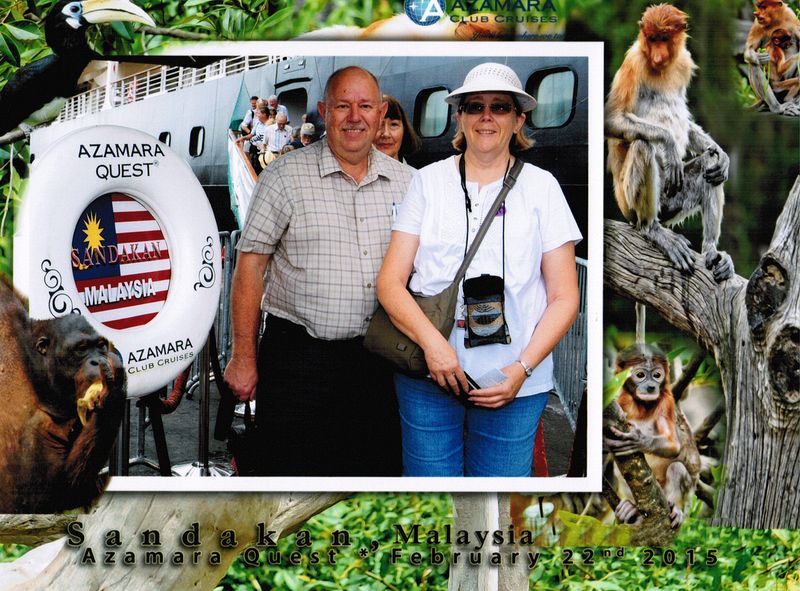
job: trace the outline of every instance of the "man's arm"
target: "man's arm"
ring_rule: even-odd
[[[263,292],[263,276],[270,260],[270,255],[240,252],[238,256],[233,279],[232,292],[235,296],[231,298],[231,307],[233,334],[232,355],[225,371],[225,381],[240,401],[254,400],[258,378],[256,361],[258,332],[261,315],[260,305]]]

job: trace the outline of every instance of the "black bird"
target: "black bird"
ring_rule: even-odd
[[[59,0],[45,19],[45,40],[54,53],[19,69],[0,91],[0,137],[27,120],[35,124],[54,118],[61,106],[47,108],[55,99],[63,104],[63,99],[76,94],[78,79],[90,61],[99,57],[89,46],[86,40],[85,30],[89,25],[117,21],[137,22],[154,26],[154,22],[142,9],[127,0]]]

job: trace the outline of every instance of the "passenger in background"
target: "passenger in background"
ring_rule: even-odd
[[[300,135],[300,141],[302,146],[306,146],[317,141],[316,132],[315,126],[311,123],[304,123],[301,128]]]
[[[269,128],[267,124],[267,112],[266,108],[257,110],[256,121],[251,132],[236,139],[236,143],[240,143],[249,142],[249,147],[247,151],[256,174],[260,173],[263,167],[259,156],[265,153],[267,146],[265,134]]]
[[[255,95],[250,97],[250,106],[246,112],[240,125],[240,129],[245,135],[251,133],[253,123],[255,120],[255,115],[259,98]]]
[[[278,103],[278,97],[274,94],[269,96],[267,100],[269,108],[276,110],[276,114],[283,113],[286,117],[288,122],[289,115],[288,110],[285,106]]]
[[[288,117],[280,112],[277,116],[274,124],[268,126],[265,131],[266,152],[265,159],[267,165],[280,154],[283,147],[290,143],[292,136],[292,130],[291,126],[287,125]]]
[[[421,141],[412,126],[405,112],[397,99],[389,95],[383,95],[383,99],[388,105],[387,112],[382,122],[374,142],[375,147],[388,156],[405,163],[405,157],[416,152],[421,148]]]
[[[292,148],[297,149],[303,146],[300,140],[300,135],[301,127],[293,127],[292,134],[292,140],[288,145],[292,146]]]

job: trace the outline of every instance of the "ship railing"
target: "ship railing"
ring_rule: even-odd
[[[237,220],[239,227],[243,227],[253,190],[258,179],[249,157],[243,150],[243,144],[237,143],[236,139],[241,135],[233,130],[228,130],[229,191],[231,196],[231,208]]]
[[[236,56],[213,62],[201,67],[169,66],[157,66],[115,81],[106,86],[95,88],[70,97],[65,104],[56,120],[62,122],[97,113],[103,110],[114,108],[141,101],[150,97],[176,91],[286,60],[286,56]]]

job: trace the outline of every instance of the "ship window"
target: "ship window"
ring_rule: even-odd
[[[190,136],[189,153],[191,157],[198,157],[203,153],[204,145],[204,139],[205,131],[203,126],[197,126],[192,128]]]
[[[419,132],[422,137],[437,137],[443,135],[447,128],[449,112],[449,105],[443,100],[449,93],[447,89],[439,87],[421,91],[418,96],[416,102],[418,117],[416,121],[416,126]]]
[[[557,68],[536,72],[529,79],[526,85],[526,91],[535,97],[538,103],[536,109],[532,112],[529,122],[536,128],[551,128],[563,126],[571,119],[575,112],[576,92],[577,88],[575,75],[573,71],[567,68]]]
[[[171,146],[171,133],[166,131],[165,132],[161,132],[158,137],[159,141],[167,145],[167,146]]]

